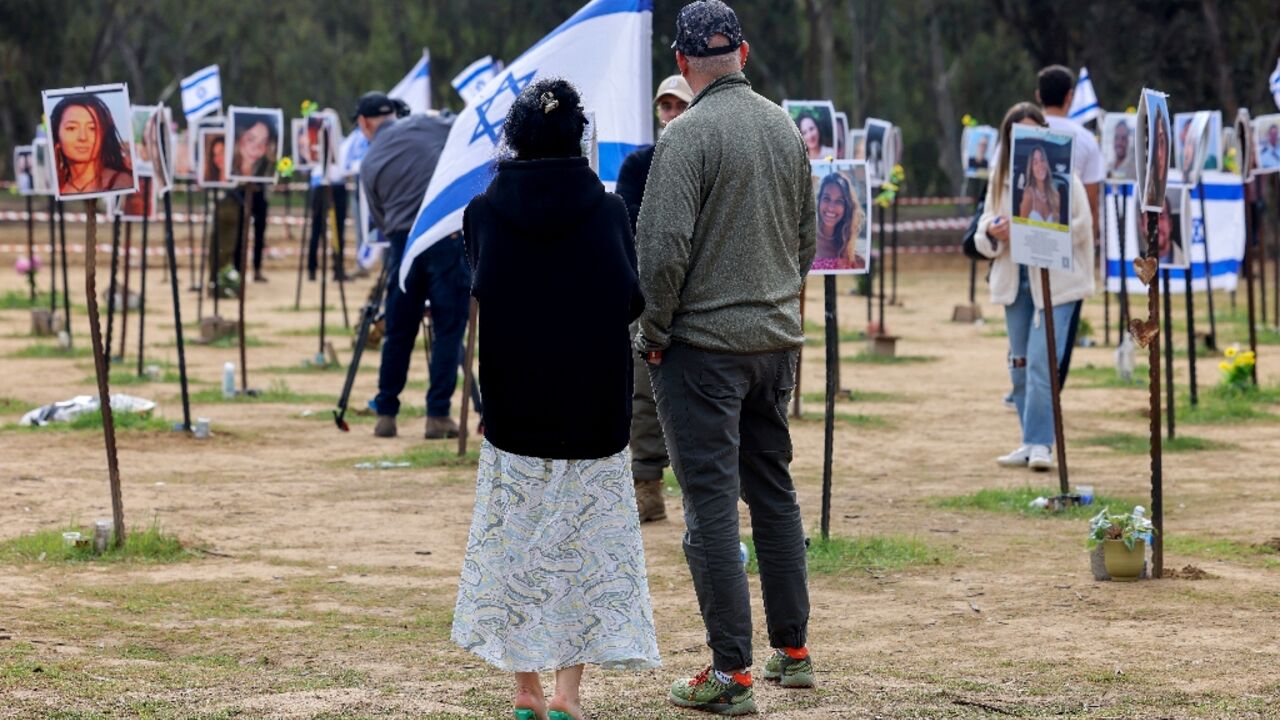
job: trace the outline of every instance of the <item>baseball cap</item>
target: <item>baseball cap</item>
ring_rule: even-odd
[[[688,103],[692,102],[693,98],[693,94],[690,86],[683,76],[677,74],[664,79],[659,85],[653,101],[656,104],[661,97],[669,95]]]
[[[740,23],[734,11],[720,0],[698,0],[683,7],[677,17],[676,37],[671,47],[688,57],[704,57],[722,55],[736,51],[743,41]],[[729,40],[728,44],[722,47],[708,48],[708,42],[716,34],[722,35]]]
[[[368,117],[378,117],[395,112],[395,102],[384,93],[377,91],[372,91],[366,93],[359,98],[355,111],[352,116],[352,122],[361,116]]]

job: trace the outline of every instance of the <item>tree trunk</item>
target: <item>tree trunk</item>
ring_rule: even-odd
[[[956,112],[950,86],[953,69],[947,69],[942,43],[938,8],[932,2],[924,6],[928,16],[929,50],[929,60],[934,102],[940,133],[941,143],[938,149],[938,162],[950,181],[953,193],[958,196],[963,189],[964,175],[960,160],[959,119]]]
[[[1206,25],[1205,31],[1213,52],[1213,57],[1217,79],[1217,96],[1224,110],[1224,120],[1234,118],[1237,112],[1238,106],[1230,60],[1222,39],[1217,0],[1202,0],[1201,5]]]

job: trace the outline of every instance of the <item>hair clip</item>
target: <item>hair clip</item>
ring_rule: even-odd
[[[543,93],[540,97],[540,101],[544,114],[548,114],[559,107],[559,102],[552,93],[548,91]]]

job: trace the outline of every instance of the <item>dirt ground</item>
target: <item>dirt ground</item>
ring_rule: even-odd
[[[1086,521],[939,507],[937,499],[994,489],[1053,486],[1056,476],[999,469],[993,459],[1018,444],[1016,418],[1000,404],[1008,385],[1002,311],[984,303],[987,325],[952,324],[952,307],[966,297],[967,267],[961,257],[904,257],[897,305],[887,308],[887,329],[901,337],[897,353],[919,361],[878,365],[854,360],[865,342],[842,343],[842,386],[857,393],[836,408],[855,418],[837,423],[832,528],[837,537],[901,536],[925,543],[932,561],[888,571],[855,570],[812,577],[811,645],[819,673],[819,689],[787,692],[757,683],[761,712],[775,718],[947,717],[1280,717],[1280,555],[1241,551],[1280,535],[1280,429],[1273,405],[1250,422],[1181,423],[1178,432],[1222,444],[1217,449],[1171,454],[1165,460],[1166,568],[1196,565],[1212,577],[1119,584],[1093,581],[1084,544]],[[302,312],[293,312],[294,260],[272,261],[268,283],[248,287],[250,386],[277,389],[281,402],[195,402],[192,415],[210,418],[215,436],[205,442],[159,431],[121,432],[120,454],[127,522],[135,530],[155,522],[201,552],[173,564],[0,564],[0,718],[354,718],[359,717],[480,718],[507,716],[510,680],[448,642],[452,608],[472,504],[473,462],[407,469],[357,470],[356,463],[453,443],[420,438],[425,366],[415,357],[400,438],[376,441],[365,418],[344,435],[328,419],[344,375],[301,368],[316,350],[319,286],[305,285]],[[0,541],[111,515],[101,433],[14,428],[26,408],[94,391],[92,358],[13,358],[30,344],[28,310],[0,310]],[[663,669],[640,673],[587,672],[585,703],[594,718],[694,718],[664,702],[668,682],[700,670],[709,657],[681,549],[680,498],[671,494],[668,520],[643,527]],[[1085,366],[1112,369],[1113,348],[1079,348],[1063,402],[1072,479],[1111,497],[1147,498],[1148,459],[1085,441],[1116,433],[1144,435],[1146,391],[1092,380]],[[795,474],[807,525],[817,534],[821,497],[823,360],[821,346],[810,346],[802,359],[807,419],[794,422]],[[149,273],[147,361],[176,362],[169,291],[157,258]],[[188,346],[193,391],[214,389],[235,349]],[[166,421],[182,418],[176,382],[155,382],[114,388],[155,400]],[[76,345],[89,347],[81,255],[71,269]],[[865,302],[842,283],[838,309],[844,331],[864,329]],[[352,405],[362,406],[376,388],[376,354],[361,367]],[[758,665],[767,653],[757,581],[752,576]],[[0,257],[0,292],[25,288],[8,255]],[[1260,377],[1269,386],[1280,381],[1270,345],[1261,348]],[[822,283],[811,282],[806,301],[811,323],[822,318]],[[352,322],[371,280],[346,288]],[[184,321],[195,320],[195,298],[182,270]],[[1100,341],[1103,307],[1096,297],[1085,311]],[[1200,361],[1202,386],[1217,383],[1216,357]],[[21,242],[22,226],[0,226],[0,242]],[[331,293],[328,325],[342,327],[341,308]],[[350,358],[346,335],[335,343],[344,363]],[[130,315],[129,344],[137,342],[136,312]],[[1186,361],[1179,358],[1179,384],[1185,388]]]

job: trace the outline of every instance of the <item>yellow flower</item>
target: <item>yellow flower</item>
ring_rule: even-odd
[[[1225,349],[1224,353],[1225,357],[1230,358],[1234,358],[1238,352],[1236,347],[1232,346]]]
[[[1219,363],[1219,369],[1225,372],[1229,372],[1233,366],[1233,364],[1223,361]]]
[[[971,115],[966,113],[962,118],[962,124],[966,127],[972,127],[977,125],[979,123]]]
[[[1255,362],[1255,353],[1251,351],[1242,352],[1236,362],[1248,365],[1253,365]]]
[[[1126,113],[1131,114],[1135,114],[1136,112],[1136,107],[1134,106],[1130,106],[1126,109]]]
[[[883,183],[882,188],[885,193],[893,193],[898,190],[898,186],[891,182]]]

